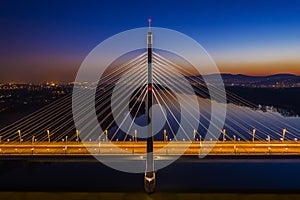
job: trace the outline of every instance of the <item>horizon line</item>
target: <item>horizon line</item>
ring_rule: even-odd
[[[51,83],[60,84],[71,84],[75,83],[75,80],[71,81],[64,81],[50,80],[47,80],[43,81],[0,81],[0,84],[28,84],[32,83],[37,84],[48,84],[50,85]],[[252,77],[266,77],[278,75],[289,75],[293,76],[300,77],[300,74],[288,73],[277,73],[262,75],[256,75],[250,74],[244,73],[246,74],[241,73],[237,73],[221,72],[223,73],[219,73],[201,74],[196,74],[195,76],[201,75],[202,76],[208,76],[217,74],[224,75],[233,75],[237,76],[238,75],[242,75]]]

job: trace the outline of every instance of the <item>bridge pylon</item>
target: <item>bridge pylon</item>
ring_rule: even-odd
[[[149,27],[149,29],[147,35],[147,41],[148,63],[148,75],[147,96],[147,104],[146,110],[148,126],[147,135],[147,149],[146,168],[144,176],[144,188],[147,193],[152,193],[155,191],[156,183],[156,178],[154,169],[153,148],[153,122],[152,113],[149,111],[152,105],[153,93],[152,95],[153,89],[152,74],[152,56],[153,52],[152,45],[152,40],[151,23],[151,19],[148,19]]]

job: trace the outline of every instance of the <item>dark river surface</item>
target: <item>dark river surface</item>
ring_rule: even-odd
[[[184,157],[167,167],[157,172],[157,192],[200,192],[213,191],[217,192],[228,191],[234,192],[253,191],[257,192],[262,191],[279,192],[300,191],[300,158],[278,158],[274,157],[268,158],[241,158],[237,157],[225,158],[208,158],[200,159],[196,157]],[[98,162],[90,160],[80,161],[59,161],[53,162],[1,161],[0,184],[2,191],[14,191],[18,190],[33,191],[87,191],[110,192],[143,192],[143,174],[133,174],[117,171],[106,166]]]

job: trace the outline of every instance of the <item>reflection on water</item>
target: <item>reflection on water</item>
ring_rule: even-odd
[[[271,139],[279,140],[282,136],[282,130],[287,129],[289,134],[285,135],[285,139],[295,140],[295,138],[300,137],[300,117],[286,117],[275,111],[274,109],[265,111],[261,110],[254,110],[247,107],[242,107],[231,104],[229,104],[227,108],[228,108],[227,115],[225,123],[225,128],[228,130],[227,133],[234,134],[247,139],[251,139],[252,135],[251,135],[253,128],[255,128],[257,137],[264,139],[269,135],[271,136]]]
[[[277,112],[281,114],[282,116],[287,117],[299,117],[299,116],[296,111],[295,111],[291,109],[290,110],[278,107],[272,106],[260,106],[259,104],[260,109],[266,112],[268,111]]]
[[[291,116],[287,117],[278,112],[279,110],[272,107],[266,107],[266,109],[254,109],[247,107],[235,105],[230,103],[227,106],[226,120],[225,121],[224,127],[217,127],[220,132],[224,129],[226,129],[226,139],[231,141],[234,137],[237,140],[252,140],[252,133],[255,128],[255,140],[266,140],[269,135],[271,140],[281,140],[283,129],[287,130],[285,137],[286,140],[293,140],[297,141],[300,137],[300,117],[296,116]],[[214,126],[216,124],[211,124],[211,100],[198,97],[200,116],[198,120],[199,127],[188,127],[187,123],[185,127],[181,127],[182,120],[191,121],[195,120],[193,113],[198,109],[198,105],[181,108],[176,99],[169,98],[169,96],[165,96],[167,103],[161,105],[166,113],[167,121],[161,129],[155,136],[155,140],[163,140],[163,131],[167,130],[167,137],[172,140],[175,136],[179,140],[184,140],[193,139],[194,136],[191,130],[195,129],[200,134],[196,134],[196,140],[200,140],[200,137],[204,138],[208,134],[207,130],[210,125]],[[145,112],[136,118],[135,122],[142,124],[146,119]],[[188,130],[188,136],[181,134],[180,136],[176,135],[176,131],[183,129]],[[123,140],[125,134],[120,131],[118,133],[118,140]],[[181,114],[180,109],[187,109],[187,111],[183,117]],[[217,112],[213,114],[219,121],[220,119],[219,115],[222,114]],[[208,135],[207,139],[216,140],[216,138],[212,135]],[[164,117],[161,114],[159,118],[152,119],[162,121]],[[109,132],[115,132],[118,128],[112,127]],[[185,95],[187,102],[189,99],[189,95]],[[221,134],[218,139],[223,139]],[[129,133],[134,131],[129,129]],[[129,140],[130,136],[125,139]]]

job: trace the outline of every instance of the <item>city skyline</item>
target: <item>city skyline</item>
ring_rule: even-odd
[[[113,35],[129,29],[146,26],[148,17],[153,18],[153,25],[157,27],[164,27],[179,31],[191,37],[201,44],[208,52],[216,63],[221,73],[256,75],[266,75],[284,73],[300,75],[300,60],[299,56],[300,48],[300,6],[298,1],[291,1],[285,2],[280,0],[271,2],[256,1],[252,2],[228,1],[169,1],[159,2],[153,1],[145,7],[145,2],[135,1],[128,3],[123,3],[111,1],[107,2],[92,2],[88,4],[78,1],[71,1],[58,2],[54,1],[41,3],[37,1],[16,3],[12,1],[5,2],[1,10],[1,21],[3,29],[1,33],[0,61],[1,73],[0,77],[1,81],[29,82],[34,81],[58,81],[69,82],[74,81],[79,66],[90,51],[101,42]]]

